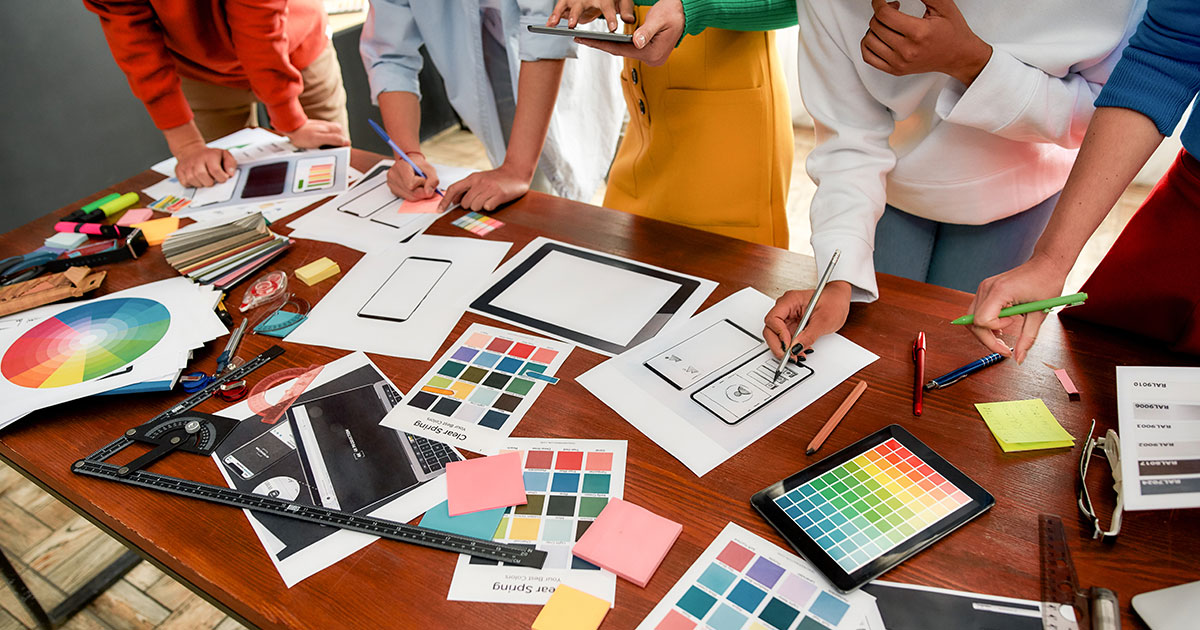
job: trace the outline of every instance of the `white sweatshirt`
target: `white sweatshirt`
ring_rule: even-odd
[[[804,103],[814,120],[817,144],[807,160],[807,171],[818,187],[811,204],[812,242],[821,273],[836,248],[843,252],[831,279],[850,282],[854,301],[872,301],[879,297],[872,259],[876,224],[887,203],[914,215],[941,222],[978,225],[1001,219],[1031,208],[1062,189],[1094,109],[1092,104],[1145,10],[1145,0],[1044,0],[1040,2],[1015,2],[1000,0],[958,0],[957,4],[973,31],[993,47],[992,58],[969,87],[943,73],[933,73],[896,77],[874,68],[861,59],[860,43],[873,14],[870,0],[799,0],[799,84]],[[910,15],[924,15],[924,6],[915,0],[902,0],[901,10]]]

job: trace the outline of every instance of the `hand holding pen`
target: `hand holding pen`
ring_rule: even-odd
[[[819,337],[839,330],[845,322],[848,315],[851,291],[849,283],[841,281],[828,281],[830,271],[841,253],[835,252],[817,289],[810,291],[787,291],[764,317],[764,338],[775,357],[782,359],[789,350],[792,360],[811,350],[812,343]]]
[[[396,162],[388,172],[387,180],[389,188],[396,196],[406,200],[422,200],[437,196],[442,196],[443,192],[438,187],[439,182],[436,171],[419,151],[406,152],[397,145],[380,125],[369,118],[368,122],[377,135],[387,143],[394,153],[403,162]]]

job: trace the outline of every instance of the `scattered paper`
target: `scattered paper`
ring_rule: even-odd
[[[772,628],[832,628],[836,630],[856,630],[875,606],[874,598],[860,590],[847,594],[840,593],[807,561],[789,553],[733,523],[729,523],[667,594],[640,624],[637,630],[658,630],[696,627],[699,623],[711,628],[742,628],[749,622]]]
[[[533,630],[597,630],[611,606],[610,602],[606,601],[560,583],[531,626]]]
[[[297,150],[286,138],[259,127],[242,128],[233,133],[208,143],[208,147],[229,150],[239,162],[294,152]],[[153,165],[150,169],[166,176],[173,176],[178,161],[172,156]]]
[[[1012,452],[1056,448],[1070,447],[1074,445],[1074,438],[1062,428],[1041,399],[987,403],[977,403],[975,406],[1004,452]]]
[[[798,370],[812,368],[813,374],[732,425],[692,398],[748,357],[755,357],[767,347],[759,336],[764,314],[775,304],[770,298],[748,287],[707,309],[671,331],[658,336],[616,358],[608,360],[577,378],[580,384],[701,477],[877,359],[879,357],[839,335],[825,335],[814,344],[815,350]],[[707,346],[716,358],[695,351],[706,347],[685,343],[726,320],[756,340],[751,348],[737,341],[736,330],[725,329],[719,336],[726,341]],[[680,368],[674,372],[657,372],[665,362],[655,359],[682,349],[688,353],[678,354]],[[742,400],[740,389],[730,391],[735,400]],[[770,388],[768,380],[753,389]],[[747,395],[754,393],[746,385]]]
[[[495,454],[545,388],[552,385],[530,374],[545,376],[554,375],[573,348],[564,343],[473,323],[463,334],[431,367],[404,399],[384,420],[385,425],[403,431],[447,442],[464,449],[486,454]]]
[[[448,510],[448,501],[443,501],[426,512],[419,523],[420,526],[445,532],[489,540],[493,537],[505,512],[505,508],[499,508],[468,513],[457,516],[450,516]]]
[[[461,317],[471,299],[482,290],[488,279],[487,273],[497,265],[511,247],[510,243],[455,237],[421,236],[387,250],[368,254],[352,267],[311,311],[307,320],[288,337],[288,341],[427,361],[432,358]],[[363,309],[386,284],[403,267],[407,270],[406,262],[439,261],[444,264],[441,275],[422,275],[423,280],[431,279],[424,293],[417,294],[402,283],[399,294],[411,308],[391,319],[363,316]]]
[[[534,546],[548,555],[544,568],[513,567],[464,555],[459,557],[448,595],[449,600],[544,605],[559,584],[567,585],[609,602],[615,601],[616,575],[571,555],[574,544],[588,529],[611,498],[620,498],[623,494],[627,448],[626,441],[514,438],[505,442],[504,448],[519,451],[524,459],[524,480],[527,496],[525,505],[507,510],[493,538],[498,542]]]
[[[613,497],[593,524],[577,542],[573,550],[575,556],[597,565],[644,588],[682,532],[682,525],[658,515],[642,507]]]
[[[447,467],[448,514],[452,517],[480,511],[526,504],[521,455],[512,450],[506,453],[451,463]]]
[[[1120,448],[1122,493],[1126,510],[1200,508],[1200,367],[1164,367],[1118,366],[1116,370]]]

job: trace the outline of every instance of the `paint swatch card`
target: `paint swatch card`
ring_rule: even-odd
[[[301,159],[296,164],[296,173],[293,180],[293,193],[309,192],[333,187],[336,162],[336,158],[332,156],[323,156],[314,158]]]
[[[638,630],[688,630],[710,628],[714,630],[853,630],[876,607],[873,597],[861,591],[845,594],[838,593],[806,560],[789,553],[733,523],[729,523],[696,561],[638,627]]]
[[[454,220],[451,224],[467,230],[477,235],[482,236],[487,234],[496,229],[505,225],[505,223],[491,217],[475,212],[471,212]]]
[[[467,450],[485,454],[495,454],[547,384],[547,380],[563,363],[573,347],[569,344],[473,323],[467,330],[434,365],[397,407],[390,412],[381,424],[409,433],[442,441]]]
[[[644,365],[677,389],[682,390],[708,377],[724,366],[758,346],[761,342],[760,338],[727,319],[722,319],[645,361]]]
[[[509,566],[464,555],[459,557],[448,595],[449,600],[544,605],[559,584],[564,584],[614,603],[616,576],[572,555],[572,549],[612,498],[622,498],[624,484],[627,442],[620,440],[589,440],[513,438],[503,442],[502,450],[515,450],[522,455],[526,503],[507,510],[494,535],[494,540],[519,545],[530,545],[548,553],[543,569]]]

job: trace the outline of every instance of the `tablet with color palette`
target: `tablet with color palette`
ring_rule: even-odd
[[[863,592],[841,594],[809,563],[733,523],[729,523],[636,629],[643,630],[856,630],[865,626],[864,622],[872,613],[875,598]]]
[[[752,496],[751,504],[798,551],[814,563],[838,588],[849,592],[883,573],[992,507],[994,497],[899,425],[890,425]]]
[[[456,342],[444,353],[382,422],[385,426],[483,454],[497,454],[500,446],[546,386],[557,381],[553,376],[573,348],[569,344],[473,323]]]

